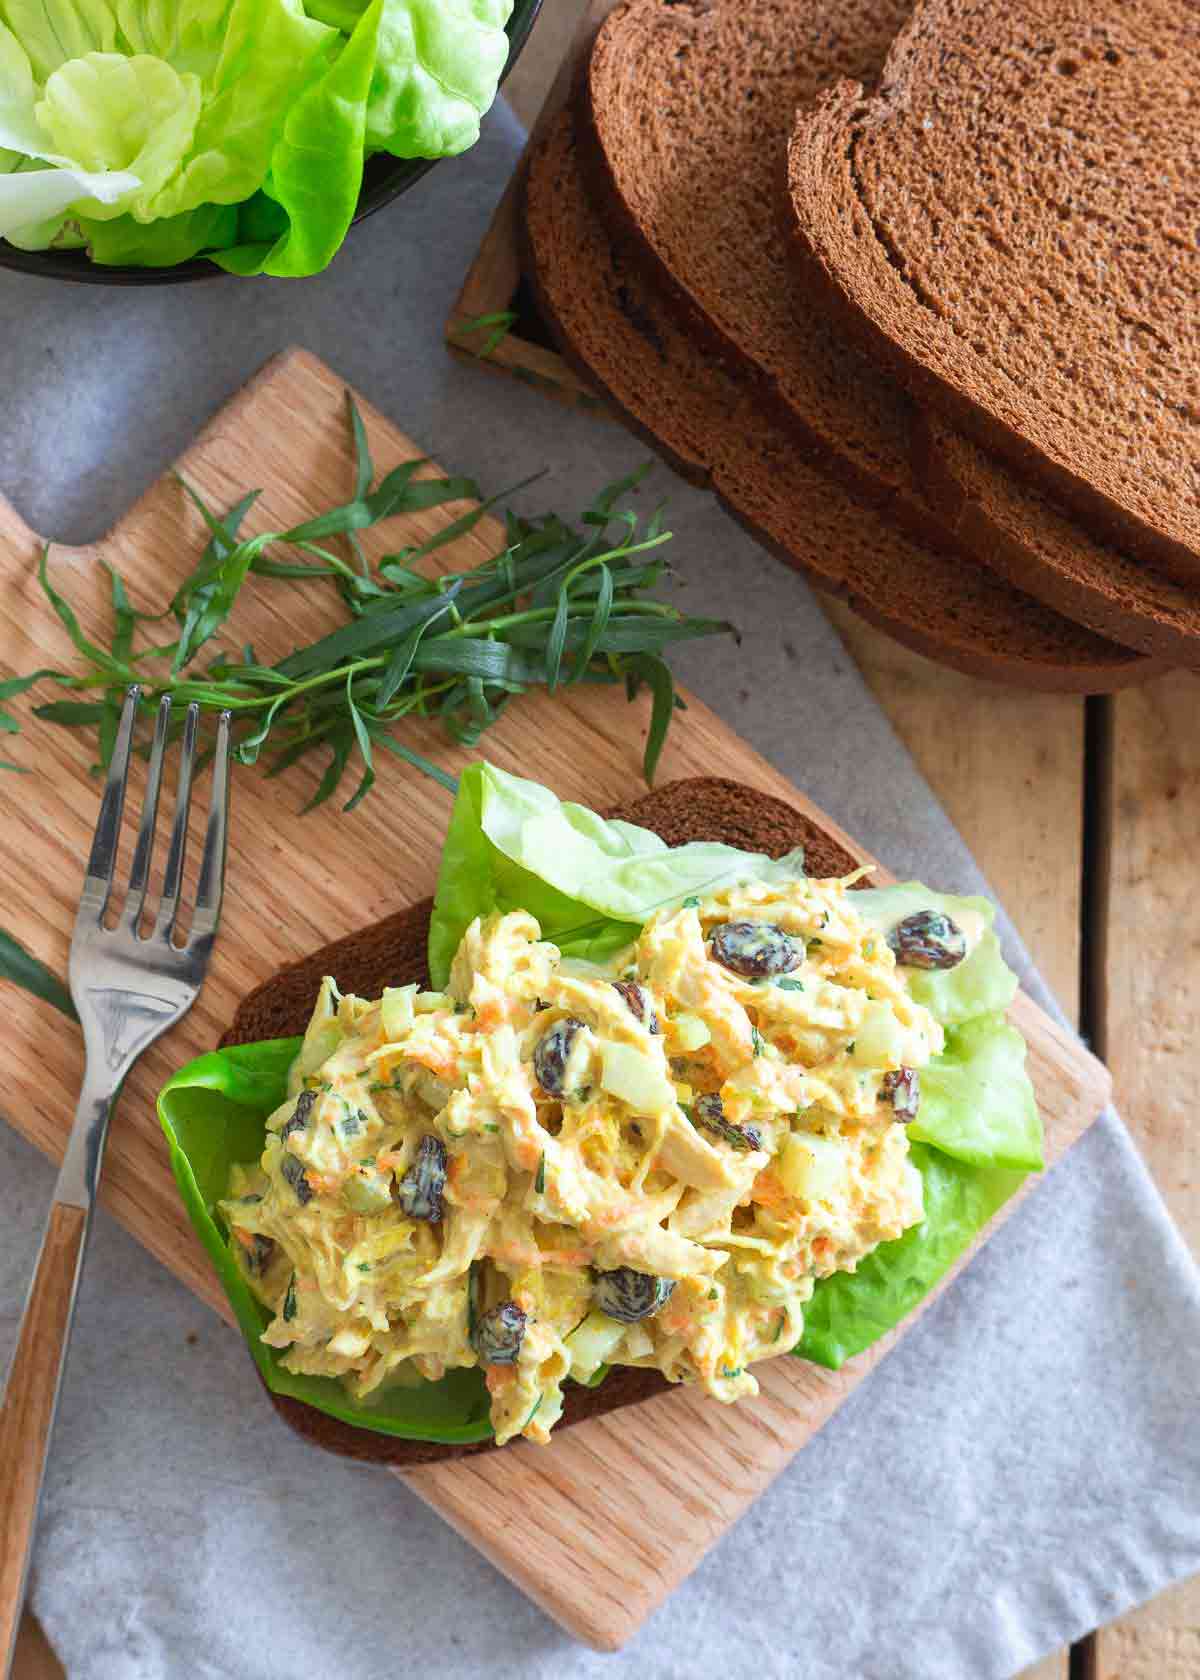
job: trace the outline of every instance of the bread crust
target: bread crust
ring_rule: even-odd
[[[961,532],[966,545],[989,554],[989,565],[1016,586],[1099,634],[1144,651],[1148,655],[1185,668],[1200,669],[1200,595],[1089,536],[1035,488],[1021,484],[969,438],[935,414],[921,414],[914,435],[917,467],[942,519]]]
[[[1194,18],[1173,0],[1097,9],[1078,0],[1032,0],[1016,8],[987,0],[922,0],[888,53],[876,93],[843,80],[798,116],[789,149],[789,185],[806,283],[864,351],[883,362],[914,396],[1063,505],[1098,538],[1189,583],[1200,579],[1200,503],[1197,499],[1195,323],[1200,273],[1194,242],[1177,231],[1200,160],[1196,123],[1184,107],[1200,66]]]

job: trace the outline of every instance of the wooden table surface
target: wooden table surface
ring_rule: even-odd
[[[1176,674],[1116,697],[1093,700],[1017,693],[949,672],[901,648],[834,603],[827,609],[874,692],[979,861],[1062,1004],[1113,1068],[1119,1105],[1182,1232],[1200,1250],[1200,1127],[1188,1125],[1200,1072],[1200,1008],[1186,984],[1200,938],[1200,923],[1189,871],[1176,865],[1194,851],[1194,808],[1200,785],[1200,734],[1194,724],[1200,692],[1193,677]],[[1029,1671],[1024,1680],[1195,1680],[1200,1673],[1200,1584],[1197,1577],[1109,1626],[1071,1654],[1058,1652]],[[547,7],[507,92],[521,119],[530,121],[583,11],[584,0],[559,0]],[[60,1680],[62,1671],[32,1617],[27,1617],[14,1671],[15,1680]]]

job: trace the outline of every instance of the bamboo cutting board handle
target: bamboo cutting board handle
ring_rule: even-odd
[[[21,1615],[28,1565],[37,1519],[45,1460],[49,1445],[88,1223],[86,1210],[57,1202],[52,1208],[33,1277],[19,1341],[10,1369],[0,1416],[0,1656],[4,1657],[3,1672],[7,1675]]]

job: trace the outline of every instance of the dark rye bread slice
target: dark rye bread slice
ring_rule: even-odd
[[[760,399],[792,433],[793,447],[926,544],[936,521],[912,473],[908,443],[912,407],[904,393],[839,340],[805,298],[780,233],[785,151],[797,108],[836,76],[872,77],[910,9],[909,0],[627,0],[610,14],[597,35],[579,88],[577,137],[585,181],[609,231],[671,304],[682,324],[732,375],[758,387]]]
[[[1090,537],[1035,487],[1023,485],[974,442],[942,418],[926,411],[919,418],[915,436],[917,468],[941,518],[961,533],[966,547],[989,555],[989,565],[1018,587],[1095,631],[1182,667],[1200,668],[1200,591],[1177,583],[1115,549]]]
[[[1095,534],[1187,581],[1200,579],[1200,249],[1196,237],[1195,183],[1200,173],[1200,127],[1194,98],[1200,71],[1200,24],[1194,4],[1171,0],[1025,0],[1009,7],[990,0],[923,0],[889,52],[875,93],[864,94],[860,78],[839,84],[798,118],[789,151],[789,184],[805,273],[846,327],[920,398],[1071,510]]]
[[[992,563],[991,535],[972,521],[953,518],[929,493],[913,466],[920,416],[904,392],[831,332],[791,265],[780,225],[788,220],[783,161],[798,101],[808,102],[820,85],[839,72],[873,76],[909,7],[894,0],[750,0],[721,0],[705,5],[629,0],[608,19],[594,46],[581,95],[581,155],[596,201],[623,245],[734,376],[754,381],[797,449],[928,547]],[[1063,529],[1045,536],[1061,546]]]
[[[544,317],[568,357],[621,408],[640,432],[692,481],[710,485],[733,515],[790,564],[803,568],[820,587],[848,598],[861,613],[923,653],[976,675],[1038,688],[1075,692],[1110,690],[1150,675],[1151,665],[1048,610],[978,565],[918,547],[802,459],[775,415],[764,412],[755,389],[748,390],[712,362],[637,266],[626,261],[588,200],[578,165],[570,112],[563,112],[531,151],[527,164],[524,226],[525,266]]]
[[[241,1002],[221,1046],[299,1035],[308,1023],[322,977],[332,975],[343,990],[374,998],[387,986],[426,979],[426,947],[431,901],[426,899],[323,948],[265,980]],[[813,820],[776,798],[725,778],[696,778],[674,782],[608,814],[653,830],[672,846],[695,840],[715,841],[776,857],[802,845],[809,874],[820,877],[845,875],[861,861]],[[278,1412],[293,1429],[315,1444],[351,1458],[401,1467],[497,1450],[493,1441],[464,1446],[406,1441],[350,1426],[287,1396],[269,1395]],[[618,1366],[596,1390],[569,1384],[563,1416],[555,1430],[651,1397],[669,1386],[660,1372]]]

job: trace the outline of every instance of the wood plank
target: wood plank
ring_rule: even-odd
[[[1047,1656],[1022,1672],[1015,1680],[1069,1680],[1070,1655],[1067,1648]]]
[[[1107,841],[1102,861],[1098,1010],[1101,1033],[1124,1116],[1184,1237],[1200,1255],[1200,1131],[1195,1122],[1195,1094],[1200,1075],[1200,1003],[1195,986],[1200,928],[1194,873],[1195,813],[1200,792],[1200,742],[1195,725],[1195,679],[1178,673],[1107,704],[1103,822]],[[1100,1680],[1195,1680],[1200,1673],[1200,1576],[1178,1586],[1102,1631],[1098,1638]]]
[[[679,1391],[621,1416],[628,1477],[612,1477],[613,1497],[596,1495],[595,1455],[617,1451],[612,1424],[597,1418],[542,1451],[524,1446],[486,1460],[411,1473],[413,1485],[577,1634],[609,1647],[627,1638],[885,1350],[834,1375],[784,1358],[767,1367],[761,1402],[741,1409],[712,1408]],[[429,891],[450,805],[444,789],[389,766],[374,794],[350,816],[326,807],[300,822],[296,814],[316,775],[300,766],[275,781],[240,775],[235,796],[226,920],[205,992],[193,1012],[135,1069],[113,1123],[103,1197],[128,1227],[202,1296],[220,1308],[214,1280],[175,1196],[151,1099],[169,1070],[215,1041],[244,990],[284,962]],[[252,528],[282,528],[343,496],[352,479],[341,381],[309,356],[297,353],[276,362],[212,424],[179,465],[208,501],[227,506],[249,482],[267,485]],[[98,801],[86,740],[35,720],[8,750],[39,770],[22,784],[22,806],[0,833],[0,864],[7,882],[6,925],[54,969],[64,970],[78,875]],[[596,687],[516,702],[488,738],[489,757],[509,769],[535,772],[566,795],[604,806],[635,788],[646,707],[630,712],[612,691]],[[8,1081],[15,1121],[48,1154],[60,1153],[79,1076],[79,1048],[42,1002],[16,991],[5,996],[16,1060]],[[204,537],[199,517],[172,478],[154,487],[103,545],[141,606],[166,601]],[[1021,997],[1013,1012],[1030,1042],[1030,1068],[1045,1113],[1050,1158],[1065,1149],[1102,1104],[1109,1085],[1100,1065]],[[65,639],[31,576],[37,540],[0,504],[0,638],[7,674],[69,659]],[[812,812],[807,800],[695,700],[681,717],[664,756],[663,778],[721,771]],[[308,639],[329,623],[328,585],[301,590],[255,579],[229,633],[235,643],[251,638],[267,660]],[[655,1494],[655,1534],[645,1538],[641,1492],[664,1439],[701,1429],[729,1444],[694,1460],[687,1480]],[[87,633],[102,635],[109,615],[107,577],[89,550],[54,551],[55,576],[72,600]],[[550,1534],[547,1521],[513,1522],[523,1489],[551,1500],[576,1565],[530,1546],[531,1533]],[[363,404],[375,459],[382,471],[422,451]],[[370,553],[424,537],[457,510],[443,508],[365,535]],[[500,527],[490,520],[439,553],[445,565],[470,565],[501,543]],[[471,755],[443,746],[434,726],[416,723],[408,737],[455,770]],[[616,1581],[615,1555],[632,1578]],[[337,868],[349,851],[354,871]]]
[[[1039,694],[994,685],[948,670],[898,644],[861,620],[842,603],[823,597],[823,605],[896,730],[956,825],[1037,961],[1040,970],[1070,1020],[1079,1022],[1084,703],[1080,696]]]

